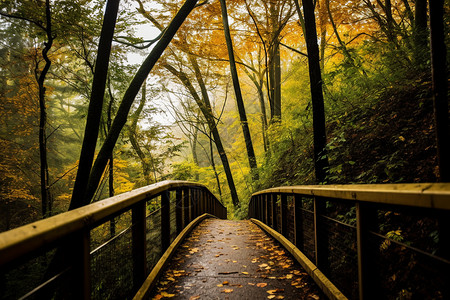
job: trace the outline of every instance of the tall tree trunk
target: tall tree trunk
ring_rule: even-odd
[[[313,0],[302,0],[304,12],[305,26],[305,35],[307,47],[311,92],[313,112],[314,149],[314,155],[316,182],[319,183],[323,183],[326,178],[326,173],[329,166],[328,158],[326,148],[326,130],[325,123],[324,100],[322,88],[322,82],[319,58],[319,50],[317,42],[317,36],[315,20]]]
[[[40,183],[41,191],[42,211],[42,215],[44,218],[52,214],[52,203],[49,187],[49,176],[47,156],[47,138],[46,133],[47,115],[45,95],[46,89],[44,85],[46,77],[51,65],[51,62],[48,56],[48,53],[52,46],[54,39],[52,29],[51,12],[50,1],[46,0],[45,4],[46,16],[46,28],[47,42],[44,43],[45,46],[42,52],[42,55],[45,61],[45,64],[43,69],[38,76],[39,71],[37,70],[38,66],[36,66],[36,74],[39,92],[39,107],[40,111],[39,134],[40,167]]]
[[[448,104],[447,70],[446,51],[443,16],[444,10],[443,1],[429,0],[430,16],[431,46],[432,80],[433,90],[434,110],[436,130],[437,148],[439,164],[439,173],[441,182],[450,182],[450,136],[449,127]]]
[[[139,91],[141,86],[156,63],[173,38],[173,37],[188,15],[195,7],[199,0],[186,0],[186,1],[172,20],[157,43],[138,70],[131,82],[123,97],[110,131],[103,144],[100,150],[92,168],[84,200],[81,205],[87,204],[95,193],[101,178],[103,172],[107,164],[110,154],[113,150],[120,133],[128,118],[128,114],[136,96]]]
[[[255,69],[251,69],[255,72],[254,73],[253,75],[247,68],[244,68],[244,71],[253,83],[255,86],[257,90],[261,114],[260,115],[261,118],[262,134],[264,149],[265,152],[269,151],[268,150],[268,146],[267,133],[268,125],[266,111],[266,107],[263,88],[264,82],[264,74],[261,72],[258,73]]]
[[[142,97],[138,107],[131,117],[131,124],[129,130],[129,134],[128,136],[133,149],[134,149],[138,156],[141,161],[141,164],[145,181],[147,185],[151,184],[150,175],[150,167],[147,161],[147,158],[145,154],[142,150],[136,137],[137,131],[137,125],[139,117],[143,110],[146,100],[146,87],[145,82],[142,88]]]
[[[213,140],[211,137],[211,131],[209,137],[210,153],[211,161],[211,165],[213,169],[217,184],[219,196],[222,201],[222,193],[220,181],[219,175],[216,168],[214,156],[213,149]]]
[[[195,126],[193,135],[191,148],[192,150],[193,160],[195,165],[198,166],[199,166],[198,156],[197,152],[198,136],[198,132],[199,130],[197,126]],[[195,174],[195,180],[198,181],[199,179],[199,175],[197,171]]]
[[[87,204],[91,201],[86,194],[97,142],[103,105],[106,82],[107,78],[111,47],[118,11],[120,0],[108,0],[105,13],[98,49],[94,75],[93,79],[92,88],[87,117],[84,137],[80,156],[78,169],[71,200],[69,210],[74,209]],[[108,154],[107,159],[111,156]]]
[[[218,131],[211,107],[208,94],[202,78],[198,75],[199,71],[198,63],[196,64],[195,58],[191,57],[191,64],[193,61],[193,66],[200,86],[203,98],[203,102],[198,94],[187,75],[183,72],[177,70],[169,64],[164,64],[164,67],[182,82],[182,83],[193,97],[199,107],[207,122],[208,127],[211,132],[225,172],[229,187],[233,205],[237,209],[240,205],[239,200],[227,156],[222,143],[220,135]]]
[[[327,39],[327,30],[328,20],[327,5],[325,2],[328,0],[319,0],[321,1],[317,2],[319,6],[319,10],[320,32],[320,48],[319,46],[320,52],[320,64],[322,72],[323,73],[324,72],[325,58],[325,50],[327,42],[326,37]]]
[[[109,197],[113,197],[115,195],[114,186],[114,155],[115,154],[111,153],[109,164],[108,189],[109,187]],[[110,87],[108,88],[110,99],[110,101],[108,106],[107,119],[107,127],[109,133],[109,129],[110,131],[112,120],[112,110],[114,102],[114,98]],[[110,234],[111,238],[115,236],[116,230],[115,218],[110,219]]]
[[[427,56],[428,40],[427,12],[427,0],[415,0],[415,9],[414,32],[414,55],[415,65],[419,66],[424,64],[428,58]]]
[[[280,37],[279,39],[280,31],[278,17],[278,12],[276,6],[276,2],[270,0],[269,5],[269,26],[270,30],[269,37],[269,52],[268,50],[269,60],[268,66],[269,74],[269,80],[268,84],[269,92],[269,102],[270,106],[271,118],[270,122],[277,121],[281,121],[281,70],[280,47]]]
[[[258,175],[256,158],[254,150],[251,136],[249,128],[243,99],[240,86],[236,65],[232,41],[228,21],[228,16],[226,4],[226,0],[220,0],[221,7],[222,13],[222,18],[225,36],[228,52],[229,57],[230,67],[238,110],[242,129],[246,146],[248,160],[253,180],[258,180],[259,176]]]

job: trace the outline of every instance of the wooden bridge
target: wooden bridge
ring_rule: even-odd
[[[0,299],[143,299],[147,298],[210,299],[373,299],[449,299],[450,265],[450,184],[398,184],[376,185],[303,186],[273,188],[253,194],[249,204],[249,220],[239,221],[227,220],[227,208],[201,184],[181,181],[165,181],[126,193],[0,234]]]

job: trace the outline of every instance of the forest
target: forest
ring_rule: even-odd
[[[251,194],[261,189],[283,185],[427,182],[450,181],[447,57],[450,1],[402,0],[203,0],[75,0],[65,1],[37,0],[3,0],[0,5],[0,231],[4,231],[112,196],[163,180],[185,180],[203,183],[228,207],[229,218],[245,219]]]

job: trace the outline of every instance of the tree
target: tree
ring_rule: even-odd
[[[34,70],[35,78],[38,84],[38,88],[39,110],[40,114],[39,119],[39,141],[40,163],[41,200],[42,206],[42,216],[45,217],[51,215],[52,209],[52,201],[49,185],[49,176],[47,155],[47,135],[46,131],[47,123],[46,92],[45,81],[51,65],[51,61],[48,54],[52,47],[55,36],[52,27],[52,11],[50,1],[46,0],[43,9],[45,12],[43,20],[39,18],[39,15],[35,18],[23,14],[23,12],[32,9],[25,4],[21,7],[18,8],[16,13],[6,13],[0,12],[0,15],[10,18],[23,20],[37,27],[44,32],[47,40],[43,43],[44,47],[42,50],[42,58],[44,59],[45,63],[41,71],[40,69],[39,62],[36,63]],[[34,8],[39,10],[41,5]]]
[[[121,101],[110,130],[98,154],[90,173],[85,193],[83,198],[78,198],[72,199],[71,208],[75,208],[87,204],[95,193],[112,151],[123,127],[128,119],[128,114],[136,96],[139,91],[141,86],[156,63],[188,15],[195,7],[198,1],[196,0],[187,0],[180,9],[166,29],[157,43],[138,70],[128,87]]]
[[[83,142],[76,179],[72,195],[72,199],[70,204],[69,209],[73,209],[84,205],[91,199],[86,199],[86,190],[90,175],[100,126],[100,122],[103,106],[103,102],[106,84],[112,40],[117,17],[120,0],[108,0],[106,7],[105,15],[99,44],[90,100]]]
[[[251,8],[249,3],[245,1],[248,13],[252,20],[258,35],[265,51],[266,61],[266,84],[268,91],[268,98],[270,109],[270,119],[272,123],[275,120],[281,120],[281,64],[280,47],[283,36],[283,31],[292,17],[295,13],[295,7],[292,1],[285,0],[283,1],[265,1],[261,3],[251,3],[255,6]],[[258,20],[257,15],[264,16],[263,20]]]
[[[324,100],[322,88],[322,82],[319,58],[319,50],[317,42],[317,37],[315,21],[314,6],[313,0],[302,0],[305,24],[305,36],[307,47],[310,82],[311,95],[313,111],[314,150],[315,175],[317,183],[323,183],[326,179],[327,170],[329,166],[326,147],[326,130],[325,121]]]
[[[249,163],[251,170],[253,180],[258,180],[257,165],[256,158],[254,150],[251,136],[249,128],[243,99],[238,77],[232,42],[228,21],[228,16],[226,4],[225,0],[220,0],[222,15],[223,24],[226,42],[229,56],[230,66],[231,73],[232,77],[236,100],[241,124],[245,141]]]
[[[434,102],[434,110],[436,129],[436,134],[439,168],[440,182],[450,182],[450,135],[449,128],[448,105],[447,67],[445,38],[444,29],[444,5],[442,1],[429,1],[430,9],[431,48],[433,96]]]
[[[164,67],[181,81],[183,85],[187,88],[201,110],[203,115],[207,122],[209,129],[212,134],[214,142],[222,162],[227,179],[233,204],[236,208],[239,207],[239,200],[229,164],[227,155],[223,146],[222,142],[212,110],[208,94],[197,62],[195,58],[191,56],[190,60],[195,72],[195,76],[200,86],[202,98],[199,96],[187,74],[179,70],[177,70],[172,66],[168,64],[164,64]]]

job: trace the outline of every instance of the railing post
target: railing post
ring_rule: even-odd
[[[260,195],[259,198],[259,220],[261,220],[261,222],[264,222],[264,195]]]
[[[206,211],[206,193],[204,189],[202,189],[201,188],[200,193],[201,204],[200,209],[201,207],[199,215],[201,215],[205,213]]]
[[[74,254],[66,256],[66,258],[72,259],[70,263],[74,268],[73,273],[72,283],[69,288],[72,287],[71,291],[72,293],[73,299],[82,299],[87,300],[91,298],[91,277],[90,254],[90,234],[89,230],[84,230],[79,233],[75,234],[75,236],[72,240],[71,246],[68,249],[68,251]]]
[[[161,242],[162,252],[164,253],[169,246],[170,244],[170,192],[168,191],[164,191],[161,195]]]
[[[297,248],[301,251],[304,251],[304,237],[303,224],[302,203],[302,199],[301,195],[295,194],[294,197],[294,234],[295,244]]]
[[[211,214],[213,214],[214,210],[213,209],[213,195],[210,193],[207,194],[208,203],[207,201],[208,204],[208,208],[207,212]]]
[[[132,210],[132,242],[133,264],[133,284],[135,290],[139,289],[146,277],[146,220],[145,222],[146,214],[146,204],[144,200],[142,202],[135,204]]]
[[[325,213],[326,202],[324,198],[316,197],[315,195],[314,200],[314,226],[315,248],[315,254],[316,266],[326,275],[328,275],[328,238],[324,235],[319,233],[324,231],[322,230],[323,224],[321,219],[321,215]]]
[[[194,219],[199,216],[199,203],[200,205],[199,188],[198,190],[197,188],[193,190],[194,194],[193,200],[194,206],[194,210],[193,219]]]
[[[186,227],[190,222],[189,209],[190,211],[189,204],[189,188],[184,188],[182,198],[183,196],[183,227]]]
[[[265,224],[269,224],[269,206],[268,202],[269,202],[268,200],[269,198],[267,194],[265,194],[263,195],[264,203],[264,222]]]
[[[275,194],[270,194],[271,198],[271,202],[272,208],[271,206],[272,222],[272,227],[274,230],[278,230],[278,224],[277,207],[277,195]]]
[[[177,235],[181,232],[183,228],[182,219],[183,207],[182,190],[181,188],[177,188],[176,191],[176,231]]]
[[[281,198],[280,202],[280,206],[281,224],[281,228],[280,232],[283,236],[287,236],[288,229],[287,226],[287,195],[285,194],[281,194],[280,197]]]
[[[378,286],[376,278],[378,277],[376,273],[377,268],[374,264],[374,258],[371,254],[373,253],[372,249],[369,243],[368,232],[376,227],[376,210],[370,207],[370,204],[360,202],[356,202],[357,235],[358,272],[359,298],[360,300],[367,299],[380,299],[377,286]]]

